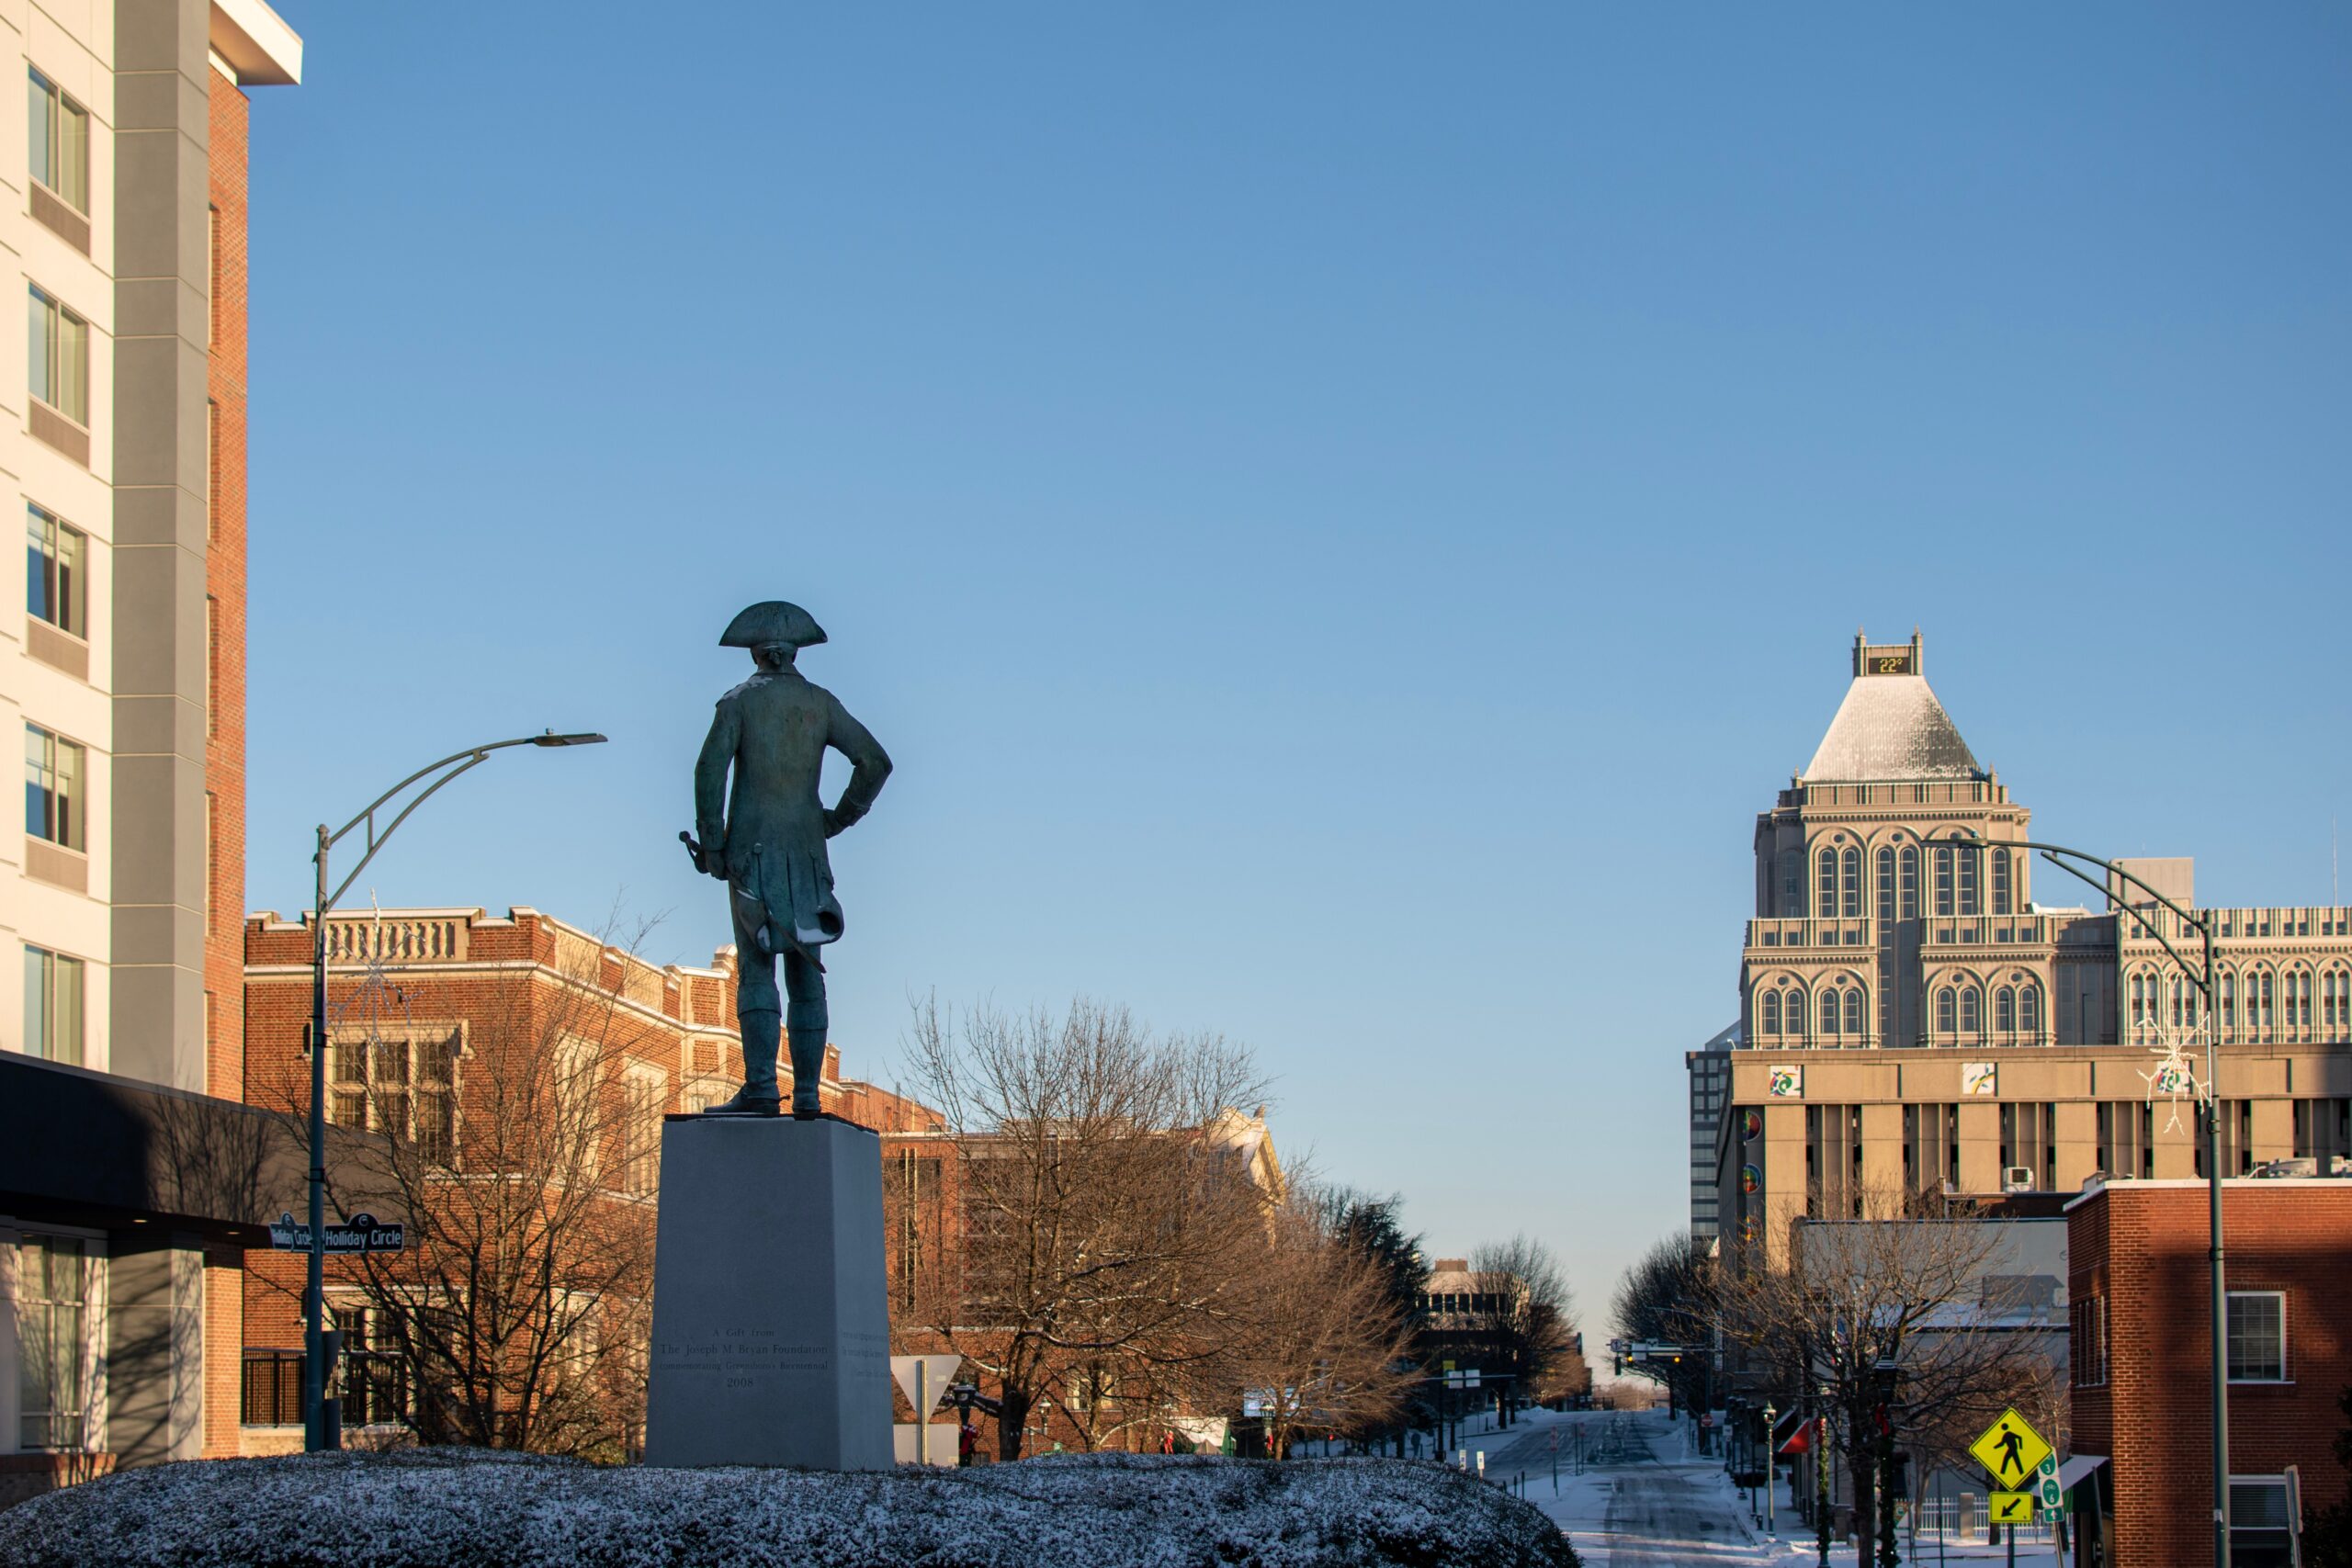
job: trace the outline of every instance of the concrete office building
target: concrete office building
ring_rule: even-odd
[[[1742,1044],[1733,1052],[1713,1172],[1724,1231],[1783,1257],[1792,1221],[1860,1214],[1865,1194],[1989,1194],[2026,1189],[2074,1191],[2091,1176],[2171,1179],[2202,1174],[2203,1153],[2189,1109],[2149,1093],[2155,1048],[2197,1026],[2198,998],[2187,977],[2120,904],[2144,905],[2177,943],[2179,921],[2134,892],[2109,896],[2067,882],[2103,908],[2055,907],[2035,901],[2033,855],[2004,846],[2030,837],[2030,812],[1973,753],[1927,682],[1920,637],[1898,645],[1853,644],[1851,683],[1813,759],[1755,821],[1755,917],[1747,923],[1739,972]],[[2276,1159],[2352,1154],[2352,908],[2217,908],[2222,1164],[2233,1176]],[[2186,860],[2130,863],[2140,874],[2193,908],[2193,866]],[[1963,829],[1984,835],[1976,851],[1947,842]]]
[[[0,30],[25,109],[0,115],[1,243],[18,274],[22,308],[0,314],[0,364],[24,370],[0,376],[0,467],[26,523],[22,612],[0,615],[0,714],[24,742],[26,828],[0,846],[0,1500],[114,1463],[236,1451],[239,1258],[252,1193],[190,1149],[257,1148],[242,1100],[246,89],[300,80],[301,42],[261,0],[0,0]]]
[[[1731,1078],[1731,1053],[1740,1042],[1739,1025],[1734,1023],[1709,1039],[1702,1047],[1685,1055],[1690,1094],[1690,1234],[1694,1251],[1704,1256],[1715,1251],[1720,1230],[1716,1153]]]

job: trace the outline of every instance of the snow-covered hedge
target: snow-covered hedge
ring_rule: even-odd
[[[0,1513],[0,1563],[15,1568],[1573,1568],[1577,1560],[1551,1520],[1495,1487],[1431,1465],[1368,1458],[1267,1463],[1193,1456],[1061,1456],[975,1469],[842,1474],[743,1469],[684,1471],[600,1468],[572,1461],[464,1450],[424,1450],[189,1462],[130,1471],[45,1495]]]

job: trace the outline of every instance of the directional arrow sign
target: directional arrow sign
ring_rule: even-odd
[[[2053,1450],[2012,1406],[1971,1445],[1968,1451],[1991,1473],[1996,1484],[2006,1487],[2029,1485],[2045,1460],[2053,1457]]]
[[[2018,1524],[2030,1523],[2033,1516],[2033,1498],[2031,1494],[2023,1492],[1996,1491],[1989,1495],[1990,1521],[1996,1524]]]

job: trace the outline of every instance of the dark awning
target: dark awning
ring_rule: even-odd
[[[2109,1462],[2107,1456],[2079,1454],[2064,1461],[2059,1468],[2057,1479],[2062,1491],[2070,1491],[2099,1468]]]
[[[306,1206],[306,1176],[299,1128],[263,1108],[0,1051],[0,1211],[15,1217],[111,1229],[141,1223],[190,1233],[233,1246],[266,1247],[266,1223],[282,1212]],[[333,1134],[328,1163],[340,1166],[334,1145],[349,1136]]]

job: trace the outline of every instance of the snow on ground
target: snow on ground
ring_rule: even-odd
[[[0,1562],[14,1568],[1564,1568],[1574,1561],[1548,1520],[1496,1488],[1425,1462],[1357,1459],[1273,1464],[1214,1458],[1106,1455],[1057,1457],[966,1470],[831,1474],[783,1471],[610,1469],[475,1450],[424,1450],[181,1463],[131,1471],[45,1495],[0,1514]]]
[[[1779,1540],[1751,1517],[1748,1495],[1732,1484],[1718,1458],[1696,1455],[1688,1421],[1669,1422],[1664,1411],[1628,1415],[1600,1411],[1560,1414],[1531,1412],[1510,1428],[1468,1439],[1464,1446],[1487,1450],[1488,1478],[1505,1486],[1522,1484],[1525,1498],[1558,1523],[1589,1568],[1793,1568],[1818,1561],[1815,1536],[1795,1515],[1785,1478],[1781,1481],[1775,1515]],[[2005,1561],[2006,1549],[1983,1542],[1914,1541],[1906,1535],[1901,1542],[1903,1562],[1927,1567]],[[2048,1541],[2019,1541],[2017,1561],[2032,1568],[2063,1568]],[[1857,1547],[1833,1541],[1830,1561],[1841,1568],[1856,1563]],[[1589,1461],[1580,1474],[1574,1466],[1579,1427]],[[1555,1450],[1563,1458],[1555,1481],[1551,1461]]]

